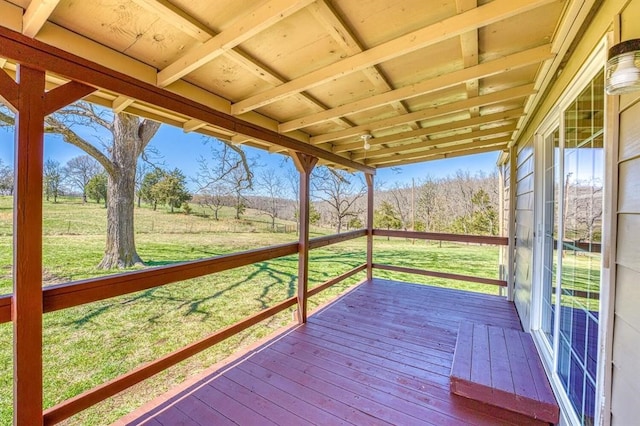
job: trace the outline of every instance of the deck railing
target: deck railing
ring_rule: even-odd
[[[424,240],[441,241],[464,243],[504,246],[508,246],[508,238],[495,236],[482,236],[441,233],[410,231],[373,229],[373,235],[387,237]],[[506,280],[486,278],[440,271],[427,270],[387,264],[373,263],[372,267],[376,269],[434,277],[439,278],[455,280],[506,287],[507,283]]]
[[[43,288],[43,309],[45,313],[74,307],[148,289],[221,272],[298,253],[300,243],[294,242],[199,260],[186,262],[174,265],[150,268],[144,270],[73,282]],[[44,411],[44,424],[56,424],[124,390],[165,370],[190,357],[267,319],[298,303],[298,298],[293,296],[213,333],[195,342],[80,394]],[[310,239],[309,246],[311,250],[366,236],[366,230],[359,230],[346,233]],[[310,297],[364,270],[367,264],[364,263],[307,291],[306,296]],[[0,323],[10,322],[12,295],[0,296]]]
[[[44,313],[65,309],[135,292],[221,272],[299,253],[301,248],[298,242],[278,245],[167,266],[156,267],[138,271],[50,286],[42,289]],[[172,366],[285,310],[298,304],[300,296],[293,296],[215,332],[197,341],[60,403],[44,411],[44,424],[56,424],[165,370]],[[348,278],[370,267],[390,271],[415,274],[501,286],[506,286],[506,281],[450,273],[375,263],[363,263],[306,291],[305,297],[311,297]],[[372,231],[373,236],[483,244],[507,245],[507,238],[419,232],[382,230]],[[367,236],[367,230],[357,230],[341,234],[325,236],[309,240],[309,250],[315,249]],[[11,309],[12,295],[0,296],[0,323],[11,321]]]

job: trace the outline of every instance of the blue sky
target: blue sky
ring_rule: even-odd
[[[414,178],[417,182],[428,176],[434,178],[444,177],[455,174],[457,169],[467,169],[472,173],[479,171],[487,173],[496,170],[497,153],[493,152],[478,155],[454,158],[404,166],[398,169],[384,168],[378,170],[375,178],[377,183],[384,183],[384,187],[391,187],[396,182],[403,184],[409,184]],[[182,170],[188,178],[195,176],[198,170],[198,159],[202,156],[209,157],[209,145],[204,143],[204,139],[201,135],[193,133],[186,134],[180,129],[169,126],[163,125],[152,141],[150,145],[156,148],[162,156],[162,161],[168,169],[178,168]],[[45,159],[51,158],[58,161],[63,165],[73,157],[85,154],[81,150],[62,141],[59,137],[48,134],[45,138]],[[282,169],[284,175],[283,156],[278,154],[270,154],[265,151],[248,147],[243,147],[250,158],[254,158],[260,166]],[[5,130],[0,130],[0,159],[3,163],[13,165],[13,148],[14,142],[13,133]]]

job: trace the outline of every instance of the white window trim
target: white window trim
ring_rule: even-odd
[[[560,309],[556,311],[553,349],[541,330],[542,292],[541,278],[543,238],[541,238],[543,201],[541,191],[544,177],[539,152],[546,136],[556,127],[560,128],[561,140],[561,150],[564,151],[564,121],[561,116],[570,104],[605,65],[608,36],[599,43],[569,84],[567,90],[561,95],[553,108],[535,131],[534,150],[534,167],[537,174],[534,183],[535,204],[534,209],[534,227],[535,231],[534,252],[534,274],[532,284],[532,298],[530,330],[552,387],[561,408],[561,418],[569,424],[580,425],[579,420],[557,374],[559,322]],[[613,312],[609,312],[609,282],[605,277],[605,268],[601,267],[600,312],[606,314],[599,317],[599,327],[598,344],[599,350],[596,383],[596,402],[594,418],[597,423],[604,423],[602,410],[606,396],[609,392],[604,386],[607,381],[605,365],[608,361],[606,339],[612,338],[606,334]],[[603,211],[603,234],[607,228],[605,224],[612,220],[610,211]],[[558,229],[562,232],[563,205],[559,202]],[[559,174],[564,176],[564,161],[559,161]],[[605,137],[610,130],[605,119]],[[605,184],[611,177],[605,171]],[[558,291],[555,296],[559,303],[560,294]],[[608,111],[607,101],[605,97],[605,111]],[[562,274],[557,274],[558,282]],[[564,235],[558,235],[561,240]]]

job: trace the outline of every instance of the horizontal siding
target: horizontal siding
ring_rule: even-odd
[[[516,227],[515,231],[516,237],[515,272],[514,301],[524,329],[529,330],[531,305],[532,285],[533,233],[534,218],[533,173],[533,156],[532,141],[530,141],[519,150],[517,158],[517,169],[515,221]]]
[[[612,364],[613,370],[611,388],[611,418],[613,426],[622,425],[638,424],[640,385],[640,100],[637,94],[624,96],[621,100],[622,112],[620,116],[618,207],[618,221],[616,263],[616,292],[614,312]],[[640,0],[633,0],[629,6],[634,8],[633,27],[637,28],[637,13],[640,13]],[[628,22],[623,28],[629,28],[628,10],[622,20]],[[640,32],[629,38],[640,37]]]
[[[619,157],[621,161],[640,156],[640,120],[636,118],[640,116],[640,101],[631,107],[621,115],[620,122],[620,134],[626,136],[620,140]]]
[[[619,167],[619,190],[618,209],[620,213],[631,212],[640,212],[640,157],[639,157],[629,161],[622,162]],[[640,134],[638,139],[640,142]]]
[[[618,214],[618,237],[617,260],[618,264],[640,273],[640,215],[636,214]],[[640,306],[640,302],[637,306]]]

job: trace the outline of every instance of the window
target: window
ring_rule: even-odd
[[[540,174],[538,194],[538,243],[540,271],[535,281],[539,289],[538,315],[533,328],[537,330],[536,336],[547,352],[547,361],[554,374],[552,378],[565,395],[567,402],[582,425],[594,424],[596,402],[600,295],[601,250],[604,172],[604,71],[600,68],[588,83],[582,85],[580,91],[559,104],[558,114],[551,116],[539,137],[537,149],[537,169]]]

